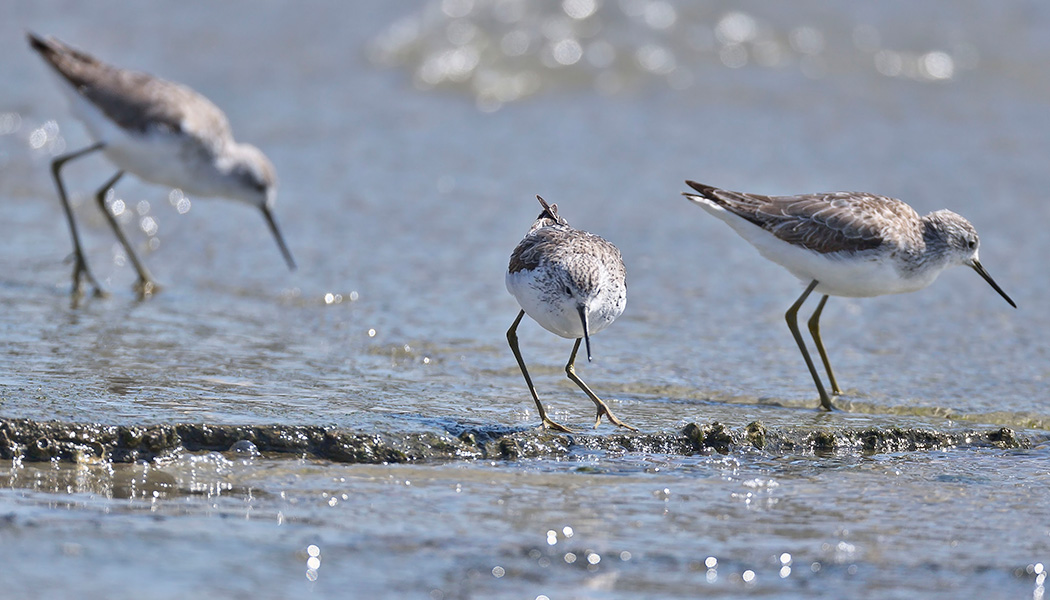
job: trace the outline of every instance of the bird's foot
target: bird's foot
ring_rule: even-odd
[[[545,416],[544,415],[542,422],[542,426],[545,428],[560,432],[567,433],[575,433],[573,430],[560,424]]]
[[[151,297],[154,293],[158,292],[161,288],[156,282],[150,279],[140,279],[136,283],[133,288],[140,300],[145,300]]]
[[[638,429],[623,422],[615,416],[604,402],[599,400],[596,404],[598,405],[596,419],[594,427],[597,428],[599,425],[603,414],[608,417],[609,422],[617,426],[625,428],[632,431],[638,431]]]
[[[93,289],[92,295],[97,298],[105,298],[107,294],[104,289],[100,286],[88,267],[82,256],[78,253],[74,253],[73,258],[74,266],[72,280],[73,278],[72,295],[75,301],[83,297],[85,279]]]

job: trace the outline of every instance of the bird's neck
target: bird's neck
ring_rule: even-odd
[[[924,217],[922,221],[922,246],[916,253],[916,261],[921,265],[936,265],[947,262],[949,253],[949,246],[944,232],[937,222]]]

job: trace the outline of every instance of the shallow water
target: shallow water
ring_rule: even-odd
[[[444,1],[317,8],[236,3],[128,8],[120,3],[13,5],[0,29],[8,93],[0,102],[0,237],[0,417],[118,425],[182,423],[320,425],[384,437],[529,427],[538,421],[504,336],[518,309],[502,284],[508,255],[536,215],[535,193],[559,204],[563,217],[618,244],[628,268],[629,302],[624,316],[593,340],[595,360],[577,370],[623,419],[647,433],[677,432],[690,422],[834,432],[850,428],[1015,429],[1028,448],[962,447],[872,454],[855,448],[797,454],[738,448],[727,453],[589,450],[511,460],[432,460],[413,465],[343,465],[317,459],[184,452],[146,464],[6,462],[0,466],[0,554],[0,582],[16,597],[179,597],[212,590],[235,597],[361,594],[414,597],[686,597],[701,589],[714,595],[935,597],[1042,595],[1043,565],[1050,564],[1050,502],[1046,501],[1050,314],[1046,309],[1049,205],[1044,201],[1050,10],[1041,4],[883,2],[869,8],[793,2],[790,10],[761,3],[614,1],[591,5]],[[48,170],[50,157],[88,144],[40,60],[25,47],[25,30],[57,36],[102,58],[190,84],[226,109],[237,136],[266,150],[282,179],[277,214],[301,269],[289,274],[261,218],[248,207],[193,198],[184,214],[169,191],[126,178],[117,189],[129,231],[163,290],[145,303],[131,293],[134,275],[90,197],[112,169],[98,157],[66,167],[92,266],[112,295],[70,306],[69,241]],[[970,219],[982,235],[981,261],[1021,308],[1013,310],[972,272],[956,268],[922,293],[828,303],[822,330],[845,395],[836,414],[817,414],[815,391],[782,318],[801,286],[724,226],[680,197],[685,178],[765,194],[857,188],[902,198],[922,213],[948,207]],[[519,330],[523,353],[553,418],[585,430],[592,405],[562,375],[571,345],[527,321]],[[319,548],[320,568],[308,570],[309,545]],[[619,434],[606,426],[579,439]]]

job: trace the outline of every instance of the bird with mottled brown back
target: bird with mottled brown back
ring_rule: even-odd
[[[582,389],[597,407],[596,428],[605,414],[613,424],[633,429],[615,417],[607,405],[576,375],[574,365],[581,341],[586,341],[587,358],[591,360],[590,336],[604,329],[623,313],[626,306],[626,273],[620,253],[614,245],[599,236],[573,228],[558,212],[557,205],[549,205],[537,195],[542,211],[511,255],[506,276],[506,286],[522,308],[506,335],[545,427],[567,432],[571,430],[549,418],[539,399],[518,347],[516,329],[526,313],[549,332],[576,341],[565,369],[568,377]]]
[[[28,34],[29,43],[54,70],[76,116],[82,121],[95,141],[91,146],[56,158],[52,163],[52,172],[66,215],[74,245],[74,294],[80,294],[82,276],[87,278],[98,294],[101,289],[88,267],[60,173],[62,166],[72,160],[100,150],[119,170],[95,193],[96,201],[138,273],[137,288],[141,296],[149,296],[157,286],[105,205],[105,195],[127,171],[146,181],[178,188],[193,196],[229,198],[247,203],[260,209],[289,267],[295,269],[295,263],[273,216],[277,182],[274,167],[258,148],[235,141],[225,114],[205,97],[185,86],[138,72],[114,67],[54,39]]]
[[[824,294],[809,321],[809,328],[828,375],[833,395],[841,394],[819,333],[819,319],[829,296],[865,297],[916,291],[930,285],[944,269],[954,265],[970,266],[1015,308],[1014,303],[986,272],[978,259],[979,240],[975,229],[966,219],[950,211],[937,211],[922,217],[901,200],[863,192],[837,192],[783,196],[769,196],[730,191],[691,181],[686,182],[696,193],[683,193],[689,200],[722,220],[753,245],[766,258],[784,267],[808,286],[784,316],[816,385],[823,409],[831,410],[833,406],[806,348],[797,325],[797,311],[813,290]]]

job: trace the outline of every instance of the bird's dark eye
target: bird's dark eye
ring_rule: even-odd
[[[565,293],[570,296],[572,295],[572,291],[567,285],[564,289]]]
[[[968,248],[971,249],[975,249],[977,245],[976,241],[972,239],[968,241]]]

